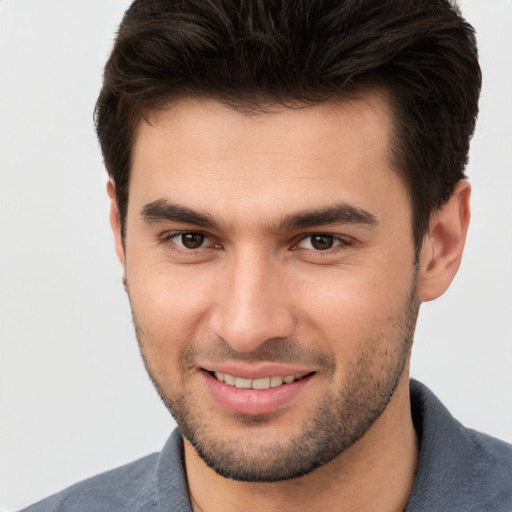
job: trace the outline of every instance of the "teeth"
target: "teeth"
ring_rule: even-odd
[[[280,386],[284,384],[289,384],[304,377],[307,374],[302,374],[283,376],[276,376],[268,377],[252,380],[234,376],[220,372],[214,372],[214,376],[220,381],[232,386],[242,389],[248,389],[265,390],[271,388]]]
[[[236,378],[230,375],[226,374],[224,374],[224,382],[229,385],[231,386],[235,386]]]
[[[270,387],[270,377],[266,377],[268,378],[264,378],[253,380],[251,385],[252,389],[262,390],[271,388]]]
[[[271,377],[270,382],[270,387],[275,387],[279,386],[283,384],[283,378],[279,376],[274,376],[276,377]]]
[[[237,377],[235,380],[235,387],[243,389],[250,389],[251,387],[252,382],[250,379],[246,379]]]

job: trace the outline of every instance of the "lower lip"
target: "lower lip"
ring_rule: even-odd
[[[309,375],[291,383],[264,390],[242,389],[228,385],[219,381],[209,373],[205,371],[201,371],[205,379],[207,385],[214,398],[221,407],[234,413],[254,416],[270,414],[290,404],[304,389],[310,382],[314,375]]]

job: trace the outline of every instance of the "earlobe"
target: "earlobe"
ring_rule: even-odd
[[[461,180],[449,200],[438,210],[433,213],[431,217],[429,233],[424,240],[420,256],[420,274],[418,286],[418,297],[421,302],[430,301],[442,295],[449,287],[459,268],[465,243],[470,217],[470,197],[471,189],[468,180]]]
[[[118,258],[123,268],[123,283],[124,285],[126,280],[125,273],[125,253],[122,235],[121,220],[115,193],[115,186],[112,180],[108,180],[106,188],[110,201],[110,223],[113,234],[114,235],[115,247]]]

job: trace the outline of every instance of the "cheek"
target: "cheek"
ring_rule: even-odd
[[[191,266],[178,269],[166,264],[158,264],[150,266],[132,267],[128,266],[127,273],[131,305],[136,320],[147,336],[151,337],[153,343],[169,348],[189,341],[200,327],[212,297],[212,288],[207,278],[200,278],[196,269]]]
[[[190,272],[178,272],[160,267],[150,268],[150,266],[136,268],[127,266],[127,274],[130,300],[140,348],[147,370],[164,394],[169,394],[171,389],[180,389],[181,369],[181,358],[188,345],[198,338],[204,324],[205,312],[208,307],[208,291],[204,280],[194,279]]]
[[[378,266],[368,267],[362,268],[342,269],[324,274],[312,273],[297,287],[303,319],[303,327],[310,338],[313,334],[320,344],[328,344],[333,352],[343,351],[343,357],[354,357],[370,343],[377,344],[381,339],[388,338],[385,334],[392,330],[404,313],[404,308],[409,296],[413,273],[404,271],[403,266],[401,272],[391,271],[389,266],[382,272]]]

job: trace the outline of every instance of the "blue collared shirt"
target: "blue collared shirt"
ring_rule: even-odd
[[[421,443],[419,461],[413,490],[405,512],[512,512],[512,446],[502,441],[466,428],[453,418],[448,411],[429,389],[418,382],[411,379],[411,405],[414,423]],[[180,431],[176,429],[171,435],[160,454],[153,454],[127,465],[88,479],[25,509],[26,512],[192,512],[187,489],[183,457],[183,442]]]

